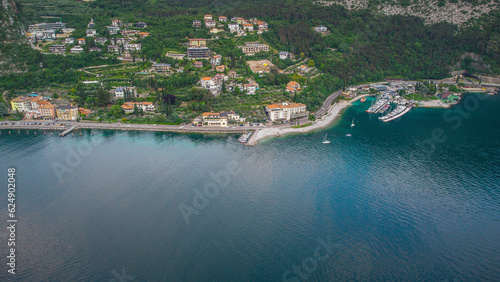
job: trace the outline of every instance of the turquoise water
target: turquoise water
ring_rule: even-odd
[[[238,136],[220,136],[141,132],[95,131],[78,131],[63,139],[33,131],[9,134],[2,129],[0,137],[1,189],[0,194],[5,204],[0,210],[0,218],[7,218],[7,168],[13,166],[17,168],[18,270],[14,278],[5,268],[0,274],[0,281],[108,281],[129,275],[137,281],[265,281],[308,279],[312,281],[355,280],[455,281],[500,279],[500,140],[499,122],[500,96],[469,95],[462,104],[450,110],[434,109],[415,109],[400,119],[387,123],[365,113],[370,101],[349,108],[335,126],[327,130],[331,145],[321,144],[326,131],[274,139],[254,147],[246,147],[237,142]],[[0,256],[7,257],[7,243],[1,243]],[[7,241],[7,233],[1,228],[0,241]],[[349,127],[353,117],[357,126]]]

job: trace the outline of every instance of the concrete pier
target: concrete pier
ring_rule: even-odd
[[[72,132],[77,126],[75,125],[76,126],[72,126],[66,130],[59,134],[62,138],[63,137]]]

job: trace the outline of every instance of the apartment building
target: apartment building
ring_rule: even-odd
[[[300,103],[293,103],[284,102],[280,103],[277,103],[266,106],[265,110],[266,110],[268,117],[269,121],[286,120],[308,116],[309,112],[307,110],[305,105]]]

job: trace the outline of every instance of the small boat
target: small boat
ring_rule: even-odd
[[[352,137],[352,135],[350,134],[346,134],[346,137]]]
[[[351,124],[351,127],[354,127],[355,126],[354,119],[354,117]]]
[[[323,144],[330,144],[330,142],[331,141],[327,140],[327,134],[326,134],[323,140]]]
[[[362,97],[360,100],[361,102],[365,102],[366,101],[366,97]]]

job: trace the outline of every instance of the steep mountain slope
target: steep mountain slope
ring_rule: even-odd
[[[314,4],[325,6],[339,4],[349,10],[357,10],[369,8],[386,15],[397,15],[416,16],[424,19],[426,24],[432,24],[442,22],[447,22],[461,26],[465,24],[471,19],[477,19],[482,15],[490,12],[500,7],[500,2],[495,0],[485,1],[471,1],[455,0],[448,2],[444,0],[417,0],[413,1],[405,0],[397,2],[393,1],[354,0],[335,0],[331,1],[318,1]]]

